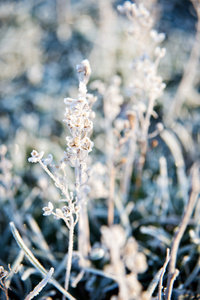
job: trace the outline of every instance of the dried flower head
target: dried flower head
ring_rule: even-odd
[[[32,163],[34,163],[38,162],[43,158],[44,152],[44,151],[39,152],[39,154],[36,150],[32,150],[31,155],[32,156],[28,158],[28,161]]]
[[[53,205],[51,202],[49,202],[47,207],[44,207],[43,209],[44,213],[43,214],[44,216],[48,216],[52,214],[54,206]]]

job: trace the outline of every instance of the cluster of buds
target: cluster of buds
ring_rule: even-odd
[[[49,201],[48,206],[44,207],[43,208],[43,214],[44,216],[48,216],[53,215],[55,219],[63,219],[66,223],[69,229],[70,227],[70,219],[75,216],[75,220],[74,227],[78,221],[80,207],[77,203],[77,198],[73,203],[73,195],[71,192],[71,196],[70,199],[66,199],[62,200],[68,202],[68,205],[63,207],[62,209],[58,209],[57,207],[54,212],[54,207],[52,203],[50,202]]]
[[[123,5],[118,5],[117,9],[120,13],[125,14],[126,14],[127,18],[132,21],[132,26],[130,29],[130,33],[135,36],[134,37],[138,39],[142,39],[145,34],[145,32],[149,31],[153,25],[153,20],[149,11],[145,8],[143,4],[141,2],[138,6],[136,3],[132,3],[129,1],[125,1]],[[141,34],[141,27],[143,31],[143,37]]]
[[[93,128],[93,123],[91,120],[93,116],[93,112],[91,108],[93,104],[96,99],[90,94],[87,94],[87,90],[86,85],[89,79],[91,72],[90,66],[88,60],[83,60],[81,64],[77,66],[77,70],[79,82],[79,93],[77,99],[65,98],[64,101],[67,107],[65,113],[65,117],[63,121],[66,123],[71,135],[66,138],[67,142],[67,152],[65,152],[65,156],[61,162],[65,163],[69,163],[73,167],[79,167],[87,156],[90,151],[92,151],[93,143],[90,139],[88,135]]]
[[[132,88],[135,96],[140,96],[144,99],[151,98],[157,99],[161,96],[166,85],[163,82],[161,77],[157,75],[157,63],[151,61],[149,57],[143,56],[134,61],[133,67],[136,74],[132,81]],[[162,54],[163,56],[165,51],[159,48],[156,48],[157,52],[156,52],[158,60],[159,59],[160,59]]]

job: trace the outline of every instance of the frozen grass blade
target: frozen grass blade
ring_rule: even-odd
[[[24,252],[26,256],[33,266],[44,276],[48,275],[46,270],[35,257],[30,250],[25,244],[20,235],[13,222],[10,222],[10,225],[12,233],[18,245]],[[69,299],[72,300],[76,300],[73,296],[68,293],[55,279],[51,278],[50,281],[50,283],[56,287],[59,291]]]
[[[50,270],[42,281],[34,288],[32,292],[29,293],[25,299],[26,300],[30,300],[32,299],[39,294],[42,289],[44,288],[51,278],[52,275],[54,271],[54,268],[51,268]]]

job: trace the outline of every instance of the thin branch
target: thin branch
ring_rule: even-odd
[[[68,290],[70,276],[72,261],[73,245],[74,229],[74,220],[73,215],[70,215],[70,225],[69,238],[68,253],[67,264],[65,280],[65,289]],[[63,296],[63,300],[65,300],[66,299],[64,295]]]
[[[160,277],[158,291],[158,300],[161,300],[162,296],[163,279],[164,274],[166,270],[166,268],[170,259],[170,255],[169,257],[170,252],[169,248],[167,248],[166,259],[164,264],[162,268],[162,272]]]
[[[191,190],[190,198],[181,222],[179,228],[177,228],[173,241],[171,251],[171,258],[169,266],[169,271],[168,275],[167,288],[165,299],[170,300],[172,292],[173,284],[178,274],[176,268],[175,269],[176,266],[177,254],[180,242],[182,238],[188,224],[194,208],[197,200],[200,189],[199,172],[199,164],[195,164],[192,168],[192,192]]]

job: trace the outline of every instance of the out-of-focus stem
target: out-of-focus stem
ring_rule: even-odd
[[[114,199],[115,183],[115,178],[116,172],[115,167],[113,163],[114,162],[111,162],[110,173],[110,178],[109,191],[108,208],[108,226],[112,226],[114,221]]]
[[[74,228],[74,219],[73,215],[70,215],[70,227],[69,236],[68,253],[67,264],[65,280],[65,289],[68,290],[70,275],[72,263],[73,244]],[[63,294],[63,300],[67,299],[66,298]]]
[[[81,166],[75,168],[76,184],[76,190],[77,194],[78,202],[80,206],[79,216],[78,227],[78,249],[82,255],[82,259],[81,257],[80,262],[81,267],[87,266],[85,258],[87,258],[90,251],[91,245],[90,247],[89,231],[89,227],[88,216],[87,207],[84,202],[84,198],[83,200],[82,197],[80,189],[82,183],[81,181],[82,175]]]
[[[163,281],[163,277],[166,270],[166,268],[169,262],[170,258],[170,252],[169,247],[167,250],[166,259],[164,264],[162,268],[162,272],[160,277],[158,291],[158,300],[161,300],[162,299],[162,295]]]
[[[149,99],[149,101],[145,117],[143,124],[141,124],[142,126],[142,140],[140,144],[141,146],[141,152],[139,160],[138,168],[138,172],[136,182],[136,186],[139,187],[140,187],[141,184],[142,174],[146,158],[146,154],[148,147],[148,131],[150,123],[150,119],[153,111],[155,100],[155,99],[152,95]]]
[[[199,170],[199,165],[197,164],[193,166],[192,175],[192,189],[187,207],[186,206],[185,212],[182,218],[180,225],[175,234],[174,237],[171,250],[171,258],[169,266],[168,278],[167,285],[167,289],[165,298],[166,300],[170,300],[171,298],[172,290],[174,281],[178,274],[176,268],[177,253],[181,239],[184,233],[189,221],[196,203],[200,190],[200,185]]]
[[[131,131],[131,136],[129,142],[129,149],[126,163],[124,173],[122,184],[122,200],[124,205],[126,205],[128,196],[130,191],[130,187],[132,175],[133,169],[133,165],[135,157],[136,145],[135,129],[134,127]]]

